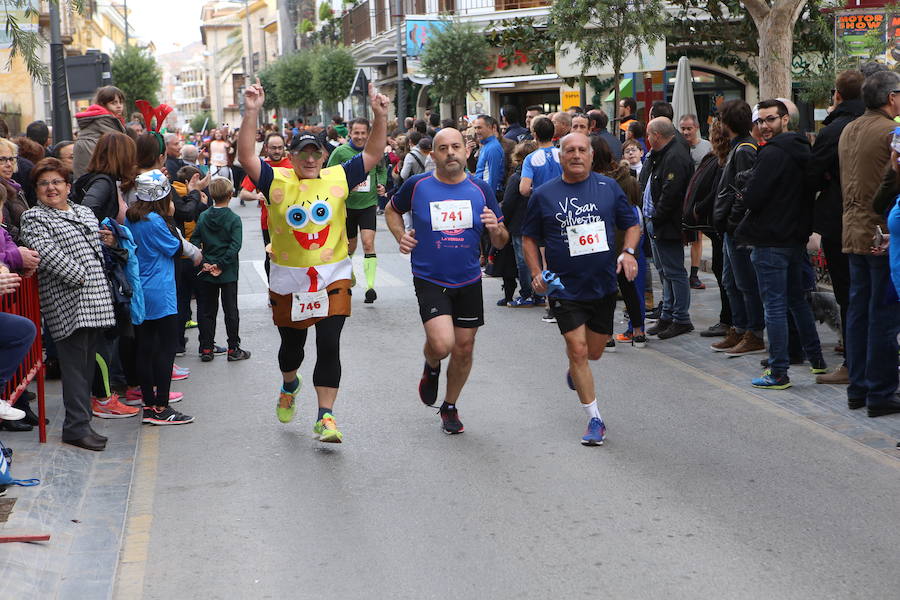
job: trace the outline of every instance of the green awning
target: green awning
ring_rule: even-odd
[[[633,97],[633,79],[629,78],[624,79],[620,80],[619,87],[620,97]],[[615,92],[611,91],[604,101],[610,102],[615,101]]]

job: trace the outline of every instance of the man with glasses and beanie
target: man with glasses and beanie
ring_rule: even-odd
[[[889,296],[892,287],[889,260],[884,254],[873,255],[874,238],[880,229],[886,231],[885,217],[874,209],[873,200],[891,161],[891,137],[897,124],[892,119],[900,114],[900,75],[891,71],[879,71],[868,76],[862,86],[862,97],[866,107],[866,112],[844,128],[838,143],[841,185],[843,196],[842,251],[849,255],[850,277],[849,305],[846,326],[845,357],[849,373],[848,408],[852,410],[866,407],[869,418],[900,412],[900,405],[895,396],[898,385],[898,350],[897,335],[900,330],[900,304]]]
[[[285,424],[293,420],[301,379],[297,372],[303,360],[308,329],[315,324],[317,349],[313,380],[318,402],[318,413],[313,431],[321,442],[341,443],[343,435],[336,426],[333,407],[340,383],[340,337],[345,320],[350,314],[351,263],[348,253],[346,201],[351,190],[367,179],[367,173],[382,161],[386,138],[386,114],[389,100],[369,86],[369,99],[374,115],[371,131],[363,151],[344,163],[323,169],[326,154],[318,137],[305,133],[292,137],[289,147],[292,168],[275,168],[259,159],[255,151],[255,124],[265,100],[264,91],[258,80],[244,91],[245,111],[238,138],[238,156],[247,174],[265,197],[269,215],[271,243],[270,302],[274,322],[281,338],[278,360],[283,379],[276,408],[277,417]]]

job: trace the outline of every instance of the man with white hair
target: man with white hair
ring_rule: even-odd
[[[666,117],[656,117],[647,126],[647,139],[652,150],[642,170],[643,198],[643,212],[653,252],[653,258],[662,281],[663,293],[663,302],[659,320],[655,326],[647,330],[647,335],[656,335],[661,339],[666,339],[689,332],[694,329],[689,313],[691,298],[687,272],[684,265],[684,252],[682,238],[682,211],[683,201],[693,170],[693,163],[686,145],[676,139],[676,130],[671,120]]]
[[[166,158],[165,167],[170,183],[174,180],[178,170],[186,164],[181,158],[181,151],[183,143],[177,134],[167,133],[164,137]]]

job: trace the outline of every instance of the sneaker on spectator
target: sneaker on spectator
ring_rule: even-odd
[[[185,322],[185,329],[191,329],[196,328],[198,327],[198,323],[193,320],[189,320]]]
[[[190,369],[186,367],[182,367],[178,365],[173,363],[173,370],[179,373],[186,374],[190,375]]]
[[[689,284],[691,289],[696,289],[700,290],[707,289],[705,285],[699,278],[699,276],[690,276],[689,280]]]
[[[719,322],[700,332],[700,337],[722,337],[727,336],[730,329],[728,325]]]
[[[792,386],[788,376],[785,374],[778,377],[774,376],[768,369],[762,376],[751,381],[751,385],[756,388],[767,389],[782,390]]]
[[[143,410],[142,423],[146,423],[154,425],[179,425],[193,422],[194,418],[175,411],[172,407],[167,406],[162,408],[152,407],[145,407]]]
[[[742,337],[740,342],[724,352],[728,356],[739,356],[753,354],[766,353],[766,348],[765,343],[762,338],[756,335],[752,331],[747,330]]]
[[[535,295],[534,297],[533,295],[533,305],[537,307],[545,307],[547,304],[547,300],[546,296],[539,296]]]
[[[725,352],[738,345],[743,338],[743,334],[739,334],[732,326],[728,331],[724,339],[718,342],[711,344],[710,347],[713,351],[720,352]]]
[[[215,355],[222,355],[227,354],[228,349],[225,347],[214,344],[213,345],[213,351]]]
[[[202,349],[200,352],[200,358],[202,362],[210,362],[214,359],[215,355],[212,349]]]
[[[646,322],[659,320],[662,312],[662,303],[660,302],[656,307],[650,310],[645,312],[645,320]]]
[[[173,367],[172,375],[171,377],[171,381],[181,381],[185,380],[189,378],[189,373],[185,373],[177,370]]]
[[[633,336],[631,342],[634,348],[642,348],[646,347],[647,343],[647,336],[643,335],[637,335]]]
[[[633,331],[627,331],[622,333],[618,334],[613,338],[618,342],[629,343],[633,340]]]
[[[557,322],[556,318],[552,315],[552,310],[548,307],[545,314],[541,319],[543,322],[548,323],[555,323]]]
[[[237,361],[249,359],[252,354],[248,351],[244,350],[239,347],[236,347],[232,349],[228,349],[227,354],[227,361]]]
[[[611,338],[610,338],[606,344],[605,348],[605,352],[615,352],[616,350],[616,343],[615,339]]]
[[[535,306],[535,302],[532,297],[526,298],[519,296],[507,304],[507,306],[513,308],[530,307]]]
[[[92,414],[98,418],[115,419],[132,417],[136,415],[140,412],[140,408],[136,406],[125,405],[119,401],[118,395],[114,393],[104,400],[96,397],[92,397]]]
[[[646,335],[657,335],[662,332],[669,328],[674,322],[670,320],[658,319],[656,324],[650,327],[646,331]]]
[[[128,406],[141,406],[143,403],[141,388],[129,388],[126,392],[124,400],[120,400],[120,402]],[[169,392],[169,403],[176,403],[182,401],[184,397],[183,393],[177,392]]]
[[[0,399],[0,419],[8,421],[15,421],[24,419],[27,414],[23,411],[13,407],[5,400]]]

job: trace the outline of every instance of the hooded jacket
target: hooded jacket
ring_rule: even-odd
[[[734,233],[741,243],[763,247],[789,247],[805,245],[812,231],[812,199],[814,190],[808,185],[805,174],[812,156],[810,146],[806,137],[796,132],[785,132],[773,137],[759,152],[756,163],[743,192],[743,205],[748,211]]]
[[[77,179],[87,172],[87,168],[98,140],[104,133],[113,132],[125,133],[125,126],[124,121],[103,107],[95,104],[88,107],[85,111],[75,114],[79,130],[73,151],[73,177]]]
[[[814,205],[814,220],[813,229],[827,239],[840,240],[842,231],[843,197],[841,188],[840,169],[838,153],[838,144],[841,134],[846,126],[865,112],[865,106],[860,98],[841,102],[826,118],[823,122],[824,127],[818,132],[812,151],[809,173],[810,182],[819,194]]]
[[[218,278],[205,271],[198,274],[198,278],[204,281],[212,283],[228,283],[237,281],[239,265],[238,257],[242,244],[242,221],[229,207],[213,207],[201,213],[191,238],[191,242],[202,249],[204,263],[217,265],[222,271]]]

